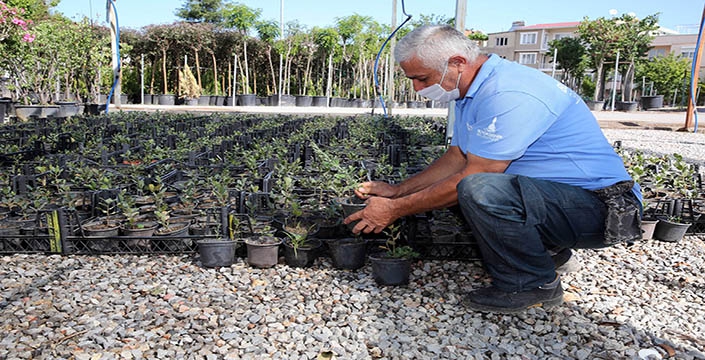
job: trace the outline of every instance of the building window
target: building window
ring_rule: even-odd
[[[554,40],[559,40],[563,38],[568,38],[572,37],[571,34],[567,33],[556,33],[558,34],[554,34]]]
[[[536,53],[523,53],[521,54],[520,55],[519,62],[520,64],[529,65],[536,64]]]
[[[506,37],[500,37],[496,38],[496,46],[506,46],[508,42]]]
[[[693,47],[685,47],[681,48],[681,54],[680,52],[681,57],[691,59],[693,59],[695,55],[695,48]]]
[[[537,40],[537,35],[536,31],[531,33],[522,33],[521,35],[520,44],[523,45],[532,44],[536,44]]]
[[[648,57],[650,60],[654,58],[666,56],[665,49],[650,49],[648,53]]]

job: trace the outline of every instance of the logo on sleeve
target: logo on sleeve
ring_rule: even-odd
[[[477,131],[477,135],[482,138],[484,138],[492,142],[496,142],[503,139],[503,136],[496,133],[496,124],[497,118],[495,117],[492,121],[490,125],[483,129],[478,129]]]

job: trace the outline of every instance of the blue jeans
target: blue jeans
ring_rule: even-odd
[[[602,201],[592,192],[575,186],[516,175],[500,173],[480,173],[468,176],[459,182],[457,188],[459,205],[465,218],[470,225],[480,250],[486,270],[492,277],[493,285],[504,291],[510,292],[530,290],[552,281],[556,276],[554,263],[547,249],[562,248],[595,248],[604,247],[604,227],[606,208]]]

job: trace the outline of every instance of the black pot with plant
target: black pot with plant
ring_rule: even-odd
[[[381,247],[383,251],[370,255],[370,259],[372,267],[372,275],[378,285],[406,285],[409,281],[411,265],[411,261],[420,255],[408,245],[399,246],[398,242],[401,236],[400,225],[396,224],[391,226],[385,231],[388,237],[384,246]]]

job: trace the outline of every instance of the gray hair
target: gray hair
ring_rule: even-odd
[[[446,65],[449,58],[458,55],[463,57],[470,62],[474,62],[480,53],[478,45],[459,31],[447,25],[425,25],[415,29],[402,38],[395,47],[394,52],[394,57],[397,62],[407,61],[416,56],[420,59],[426,67],[442,72]]]

